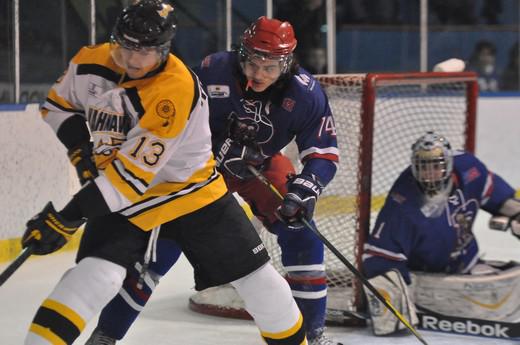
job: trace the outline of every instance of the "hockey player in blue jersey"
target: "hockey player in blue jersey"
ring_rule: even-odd
[[[288,22],[260,17],[244,33],[238,52],[221,52],[207,56],[195,71],[205,86],[210,100],[210,122],[216,159],[231,191],[235,191],[250,205],[253,212],[269,231],[277,235],[282,252],[282,262],[294,295],[304,316],[308,338],[311,344],[329,344],[323,334],[326,297],[326,283],[323,262],[323,244],[311,231],[302,225],[300,216],[311,221],[316,200],[323,189],[334,176],[338,159],[336,135],[332,113],[326,97],[319,84],[310,73],[299,67],[293,60],[293,51],[296,45],[293,29]],[[279,152],[294,138],[304,167],[297,175],[288,158]],[[277,197],[247,170],[247,164],[254,165],[286,196],[281,206]]]
[[[499,176],[489,171],[483,163],[470,153],[452,150],[446,138],[429,131],[412,145],[411,165],[401,173],[393,185],[381,210],[368,240],[364,247],[363,264],[364,272],[374,285],[389,291],[398,287],[396,295],[402,292],[402,297],[392,298],[392,303],[401,306],[403,312],[416,322],[414,305],[408,293],[407,285],[411,285],[411,272],[434,272],[451,274],[472,274],[477,267],[482,267],[477,244],[472,228],[477,212],[482,209],[494,215],[507,216],[511,221],[513,234],[520,237],[520,201],[514,198],[515,190]],[[377,307],[377,301],[369,298],[375,334],[388,334],[396,330],[396,323],[382,316]]]
[[[322,241],[300,222],[302,218],[311,221],[318,196],[335,175],[338,158],[338,151],[333,117],[325,94],[314,77],[297,65],[292,55],[297,43],[291,24],[260,16],[245,32],[238,50],[217,53],[207,56],[195,70],[205,88],[210,102],[210,122],[214,152],[219,170],[223,173],[229,190],[236,192],[248,203],[254,214],[269,231],[277,235],[287,279],[303,315],[307,337],[312,345],[340,345],[324,335],[327,288],[324,263],[324,251]],[[103,311],[97,328],[88,344],[105,344],[95,339],[121,339],[150,295],[158,280],[175,262],[161,261],[160,252],[169,249],[159,244],[159,261],[151,264],[148,271],[154,274],[153,283],[145,287],[145,293],[136,293],[135,280],[127,280],[121,293]],[[294,139],[297,145],[304,168],[297,174],[288,158],[279,152]],[[285,197],[281,202],[276,195],[249,172],[247,165],[252,165],[262,172]]]

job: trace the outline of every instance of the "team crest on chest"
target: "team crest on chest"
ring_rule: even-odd
[[[256,133],[255,142],[258,144],[263,144],[269,142],[273,136],[274,132],[272,121],[268,117],[270,106],[269,102],[265,104],[261,101],[257,100],[242,100],[242,104],[243,112],[234,115],[238,120],[248,126],[256,128]]]

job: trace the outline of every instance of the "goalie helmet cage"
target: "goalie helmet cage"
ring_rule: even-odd
[[[475,152],[476,106],[478,90],[475,72],[444,73],[440,72],[423,72],[418,73],[341,74],[316,76],[328,97],[334,116],[340,155],[340,161],[336,175],[320,196],[314,218],[319,231],[353,264],[360,270],[364,242],[392,184],[402,170],[410,164],[411,144],[427,131],[432,130],[447,137],[453,148]],[[364,324],[354,314],[365,309],[361,284],[347,268],[326,247],[325,260],[328,285],[327,316],[328,322],[350,325]],[[218,287],[199,292],[190,298],[190,306],[193,310],[208,314],[232,317],[248,317],[240,301],[229,287]],[[274,266],[283,274],[279,248],[275,236],[261,228],[260,234],[271,256]],[[299,165],[296,151],[294,147],[286,152],[295,163]],[[332,126],[325,125],[325,130],[335,130]]]

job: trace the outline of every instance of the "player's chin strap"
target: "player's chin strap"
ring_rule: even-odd
[[[410,330],[415,337],[424,345],[429,345],[422,336],[399,312],[396,308],[381,295],[378,291],[363,275],[357,268],[352,264],[323,236],[320,231],[304,218],[303,217],[301,220],[312,232],[316,234],[327,248],[343,263],[384,306],[398,318],[401,323],[403,323],[406,328]],[[261,182],[269,188],[277,196],[281,199],[283,199],[282,195],[272,183],[261,173],[253,166],[248,165],[248,168],[253,175]]]
[[[157,242],[159,235],[160,230],[160,226],[152,228],[151,232],[144,258],[144,262],[140,270],[139,274],[139,278],[136,286],[139,290],[143,288],[144,281],[150,262],[156,262],[157,260],[156,254],[157,248]]]

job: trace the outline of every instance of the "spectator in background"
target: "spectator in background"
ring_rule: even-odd
[[[325,4],[325,0],[288,0],[278,4],[275,17],[282,21],[287,21],[292,23],[295,34],[298,39],[298,43],[294,54],[302,67],[311,71],[313,66],[309,66],[306,60],[306,53],[311,50],[322,47],[323,38],[322,29],[326,22]]]
[[[484,23],[490,25],[494,25],[499,24],[499,16],[502,12],[503,8],[502,4],[502,0],[485,0],[482,6],[480,13],[483,19],[484,19]]]
[[[473,25],[477,23],[477,19],[475,15],[475,2],[472,0],[430,0],[430,9],[433,15],[432,19],[433,23],[444,25]]]
[[[482,40],[477,42],[474,50],[469,60],[467,69],[476,72],[478,75],[478,79],[479,89],[482,91],[498,91],[499,80],[499,74],[496,67],[496,46],[491,42],[486,40]]]
[[[501,90],[508,91],[520,91],[520,76],[519,67],[520,57],[519,46],[519,42],[517,42],[509,49],[509,58],[508,62],[501,79]]]
[[[307,71],[313,74],[323,74],[327,73],[327,54],[325,48],[319,47],[313,47],[306,50],[301,64],[306,66]]]
[[[396,25],[402,23],[400,17],[401,9],[398,0],[337,0],[337,17],[338,25],[360,24],[379,25]]]

